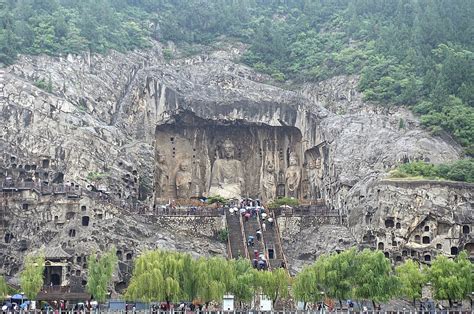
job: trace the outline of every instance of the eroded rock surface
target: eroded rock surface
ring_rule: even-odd
[[[332,214],[349,217],[347,225],[334,226],[311,219],[282,224],[280,231],[292,269],[296,270],[322,253],[342,249],[364,241],[364,235],[371,229],[374,235],[371,246],[383,241],[385,250],[389,236],[381,222],[390,217],[404,220],[404,227],[397,230],[397,237],[409,240],[414,233],[408,222],[420,222],[429,217],[433,227],[449,220],[450,230],[435,241],[443,245],[440,252],[447,253],[448,237],[455,237],[459,248],[472,243],[457,234],[465,226],[473,227],[468,214],[455,223],[453,218],[461,208],[451,197],[472,193],[472,186],[464,187],[465,192],[455,192],[441,183],[434,189],[418,185],[396,186],[381,183],[388,170],[400,163],[415,160],[446,162],[459,158],[460,147],[448,139],[433,136],[421,128],[417,118],[403,108],[383,108],[364,102],[356,87],[358,77],[338,77],[316,84],[308,84],[297,90],[288,90],[267,84],[269,78],[233,61],[243,50],[226,47],[220,51],[167,63],[163,60],[160,45],[150,49],[126,54],[66,56],[59,58],[41,56],[21,57],[16,64],[0,70],[0,146],[2,157],[0,178],[49,186],[67,184],[106,194],[118,204],[137,204],[147,212],[174,197],[204,195],[209,192],[215,160],[223,157],[218,152],[228,137],[236,147],[234,158],[243,166],[241,193],[256,196],[271,188],[267,195],[288,195],[288,167],[292,168],[300,182],[292,193],[306,202],[324,201]],[[84,254],[93,249],[112,244],[138,248],[153,247],[175,248],[202,254],[224,253],[222,246],[210,238],[208,233],[184,233],[172,231],[180,226],[170,220],[156,225],[142,217],[120,212],[120,206],[109,209],[114,213],[110,221],[92,222],[86,231],[76,231],[82,241],[71,241],[67,228],[71,222],[64,221],[61,228],[56,225],[50,207],[38,206],[24,217],[4,228],[3,235],[12,234],[16,240],[2,243],[3,271],[15,275],[26,251],[32,250],[47,242]],[[433,206],[427,203],[414,211],[409,210],[418,195],[424,193],[437,200]],[[49,203],[66,215],[69,204],[50,198]],[[35,238],[32,217],[41,217],[41,236]],[[92,210],[110,211],[101,205],[85,205]],[[472,210],[470,201],[465,199],[462,212]],[[41,78],[47,83],[46,91],[36,86]],[[373,213],[373,223],[365,223],[366,212]],[[19,230],[21,224],[32,224],[23,235]],[[207,127],[199,131],[195,121]],[[181,166],[184,159],[189,160],[189,167]],[[437,253],[432,245],[425,248]],[[21,212],[17,206],[12,215]],[[388,201],[393,193],[396,200]],[[396,240],[398,247],[405,242]],[[32,199],[32,206],[40,201]]]

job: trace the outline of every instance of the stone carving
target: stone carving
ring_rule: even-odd
[[[176,191],[177,198],[182,199],[188,198],[190,197],[190,193],[192,180],[192,175],[189,169],[190,168],[190,164],[188,160],[185,160],[181,162],[179,166],[179,170],[177,171],[175,179]]]
[[[219,195],[228,198],[240,198],[244,186],[243,169],[241,162],[238,160],[234,159],[234,144],[227,138],[222,145],[223,155],[223,159],[216,159],[212,167],[211,182],[209,193],[211,195]]]
[[[318,184],[318,175],[320,168],[320,158],[315,159],[311,158],[308,161],[307,169],[306,167],[307,173],[309,186],[309,190],[310,198],[313,199],[318,199],[320,198],[320,194]]]
[[[202,195],[202,191],[203,191],[202,187],[204,179],[202,173],[200,163],[201,165],[201,163],[200,159],[196,159],[193,161],[192,174],[192,183],[191,190],[192,196],[197,197],[203,196]]]
[[[297,198],[298,196],[298,190],[300,182],[301,176],[301,169],[298,165],[298,161],[297,156],[293,151],[290,155],[289,162],[289,166],[286,170],[285,174],[286,184],[286,193],[288,197],[292,197]]]
[[[263,194],[264,192],[263,199],[265,201],[270,201],[275,199],[276,197],[276,186],[275,173],[274,164],[271,162],[267,162],[264,172],[263,177]]]
[[[166,193],[169,183],[168,166],[166,161],[165,156],[162,152],[158,151],[157,150],[157,154],[156,158],[157,162],[156,167],[156,174],[155,178],[156,182],[155,187],[155,199],[159,199],[166,196]]]

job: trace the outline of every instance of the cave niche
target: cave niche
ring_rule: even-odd
[[[393,228],[395,226],[394,219],[392,218],[387,218],[385,221],[385,227],[389,228]]]
[[[303,150],[301,133],[298,128],[290,126],[273,126],[242,121],[208,120],[198,117],[190,111],[182,111],[173,116],[169,124],[158,125],[155,130],[155,204],[159,205],[171,198],[186,199],[199,197],[213,192],[213,188],[218,189],[224,179],[218,177],[228,175],[229,171],[219,172],[219,169],[230,169],[231,165],[237,169],[243,169],[239,172],[233,171],[234,177],[224,180],[234,187],[231,191],[224,189],[230,196],[220,195],[230,198],[243,195],[253,198],[264,199],[264,177],[272,181],[275,188],[271,195],[275,198],[278,194],[295,198],[316,199],[316,193],[312,193],[316,180],[311,178],[321,169],[321,159],[306,161],[306,154]],[[295,191],[285,190],[285,172],[290,166],[291,161],[294,165],[294,170],[298,169],[301,177]],[[233,163],[226,163],[225,150],[232,146],[233,157],[226,157]],[[309,188],[302,183],[308,182]]]

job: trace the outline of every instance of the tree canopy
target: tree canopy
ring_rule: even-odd
[[[294,82],[320,81],[337,75],[360,75],[359,89],[363,92],[366,100],[388,105],[408,106],[421,116],[423,125],[435,132],[447,131],[464,147],[467,155],[474,155],[474,55],[473,51],[474,25],[474,3],[470,0],[264,0],[215,1],[195,0],[88,0],[82,1],[60,0],[2,0],[0,4],[0,63],[10,64],[18,53],[35,54],[44,53],[54,55],[87,51],[103,53],[111,49],[122,51],[147,47],[154,40],[175,42],[179,44],[210,44],[222,35],[247,43],[249,47],[241,61],[258,70],[269,74],[277,81],[290,80]],[[165,49],[165,56],[170,57],[169,51]]]
[[[40,254],[38,255],[28,255],[25,260],[24,268],[20,275],[20,285],[23,292],[24,292],[28,299],[35,300],[37,295],[40,291],[43,285],[44,279],[44,267],[45,260],[44,255]]]
[[[115,248],[113,248],[107,252],[99,257],[94,254],[90,255],[87,261],[88,269],[87,291],[93,296],[93,298],[99,302],[103,302],[106,300],[108,293],[108,287],[111,281],[113,273],[117,266],[118,260]]]

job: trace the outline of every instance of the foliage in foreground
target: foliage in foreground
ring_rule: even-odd
[[[37,295],[40,291],[43,285],[44,267],[45,259],[44,255],[40,254],[41,255],[34,256],[30,255],[26,257],[24,268],[20,275],[20,285],[22,290],[28,299],[35,300]]]
[[[442,164],[436,165],[420,161],[403,164],[390,173],[391,177],[397,178],[420,177],[430,179],[443,179],[455,181],[474,182],[474,160],[470,158],[468,159],[459,160],[449,164]]]
[[[0,276],[0,297],[3,301],[4,300],[6,295],[8,295],[9,290],[5,279],[3,276]]]
[[[146,302],[157,301],[175,302],[181,300],[197,300],[206,304],[212,301],[220,301],[225,293],[231,293],[235,295],[237,302],[249,302],[256,291],[262,291],[272,297],[275,303],[278,298],[287,296],[289,280],[285,270],[276,270],[272,272],[259,272],[253,269],[248,260],[227,260],[217,257],[193,259],[189,254],[156,250],[144,253],[136,259],[133,274],[125,296],[129,300],[138,300]]]
[[[116,255],[116,250],[117,249],[113,248],[101,256],[97,258],[96,254],[91,254],[88,258],[87,262],[88,268],[88,278],[86,287],[88,292],[91,293],[95,300],[99,302],[103,302],[106,300],[108,293],[108,287],[111,281],[113,273],[117,267],[118,259]]]
[[[381,251],[371,251],[367,249],[361,252],[351,249],[338,254],[336,253],[319,257],[313,264],[304,268],[295,278],[292,287],[293,296],[296,300],[313,303],[320,301],[326,296],[338,300],[342,306],[342,301],[348,299],[371,300],[375,303],[382,303],[396,297],[404,297],[414,301],[420,298],[423,285],[428,281],[432,282],[436,300],[449,300],[451,305],[453,300],[463,300],[469,296],[473,288],[474,279],[473,274],[474,269],[465,252],[460,253],[453,261],[441,255],[436,257],[432,264],[431,268],[421,268],[415,261],[407,260],[404,264],[397,266],[393,272],[390,262]]]

